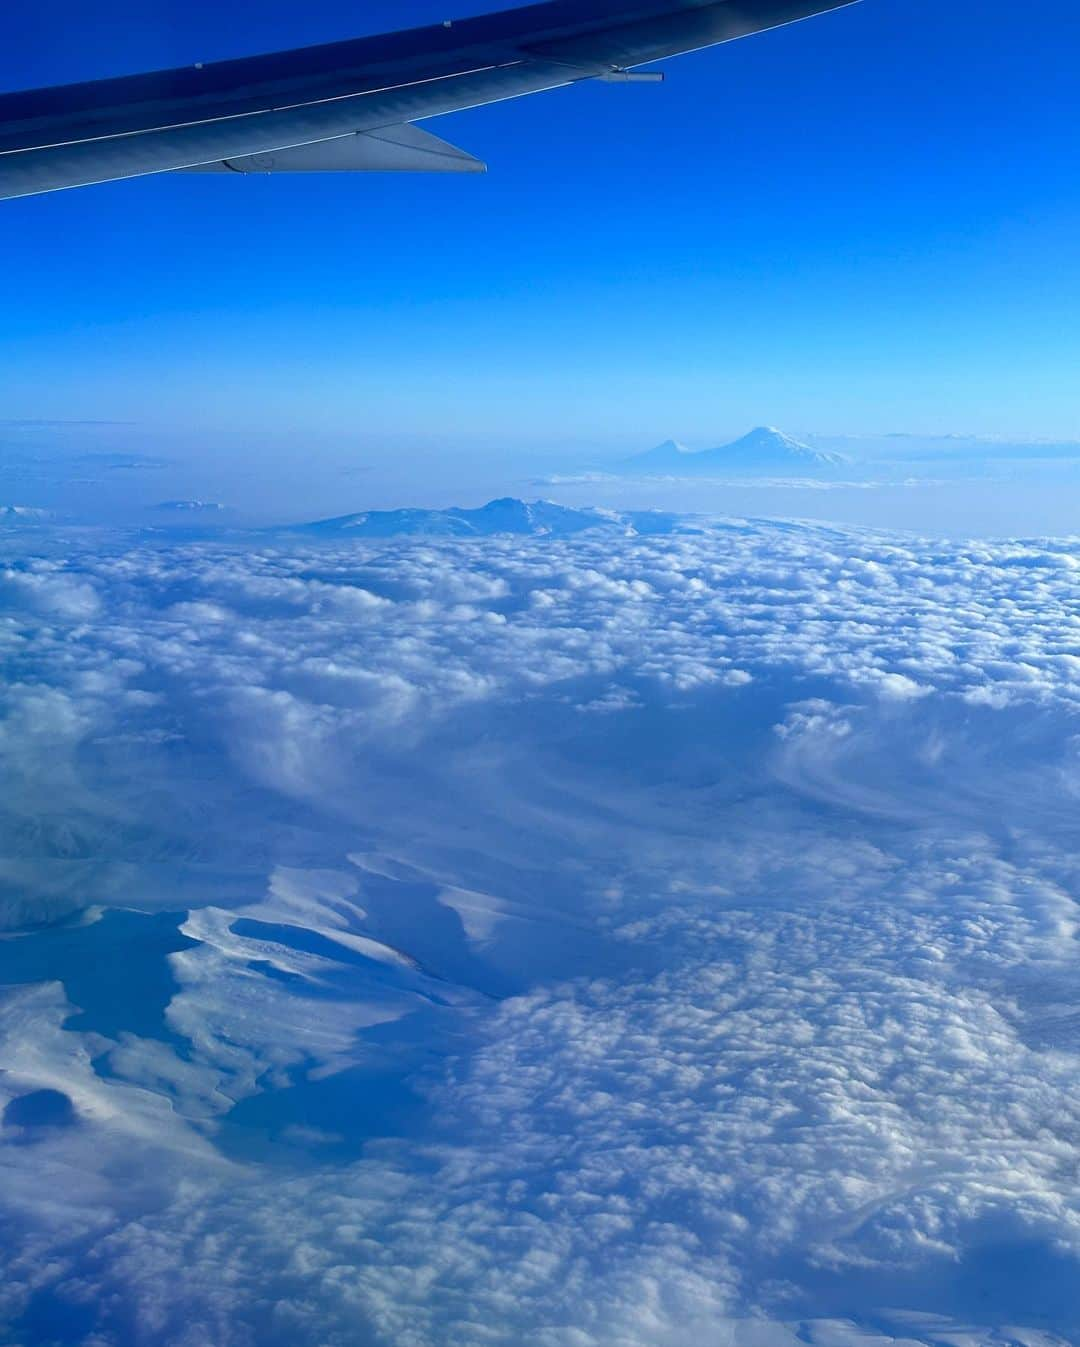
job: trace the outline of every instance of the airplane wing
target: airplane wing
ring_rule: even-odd
[[[0,199],[176,170],[230,172],[483,171],[483,164],[412,124],[423,119],[591,79],[636,79],[630,68],[790,23],[849,4],[854,0],[548,0],[542,3],[434,26],[262,56],[0,96]]]

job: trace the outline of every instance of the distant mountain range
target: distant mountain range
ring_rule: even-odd
[[[152,508],[158,511],[184,515],[201,515],[225,512],[226,507],[221,503],[198,500],[172,500],[161,502]]]
[[[772,427],[758,427],[737,441],[718,448],[694,451],[672,440],[626,461],[622,466],[623,472],[670,476],[722,476],[731,474],[798,475],[807,476],[829,471],[845,465],[849,461],[839,454],[817,450]]]
[[[6,504],[0,506],[0,523],[11,524],[41,522],[49,518],[49,512],[38,508]]]
[[[480,537],[501,535],[566,537],[590,531],[626,536],[670,533],[687,527],[684,517],[654,511],[623,513],[598,509],[577,509],[542,500],[527,502],[513,498],[501,498],[476,509],[405,509],[356,513],[293,527],[290,531],[325,536],[384,538],[407,535],[427,537]]]

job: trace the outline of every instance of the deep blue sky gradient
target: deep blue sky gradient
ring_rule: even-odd
[[[346,434],[514,445],[620,442],[640,448],[668,434],[708,443],[764,420],[821,432],[917,431],[1080,437],[1078,302],[1080,298],[1080,178],[1078,162],[1080,14],[1072,0],[1038,4],[868,0],[853,9],[670,63],[665,87],[589,86],[440,119],[431,128],[490,162],[488,178],[148,179],[0,205],[0,417],[105,418],[191,433],[286,431],[317,441]],[[235,8],[199,0],[46,0],[5,6],[0,17],[0,87],[14,89],[347,37],[495,7],[416,0],[276,0]]]

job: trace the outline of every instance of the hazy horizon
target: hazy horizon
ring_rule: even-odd
[[[643,434],[615,438],[605,445],[569,437],[562,445],[455,444],[454,438],[364,435],[316,444],[289,428],[262,436],[211,434],[195,439],[133,424],[0,423],[0,505],[46,510],[68,523],[165,527],[159,507],[171,501],[199,501],[222,506],[221,527],[248,527],[301,522],[370,509],[472,507],[501,496],[553,499],[572,506],[698,511],[715,515],[807,518],[951,536],[1072,535],[1080,530],[1070,491],[1080,492],[1080,444],[957,435],[928,437],[904,433],[840,435],[801,431],[795,436],[817,450],[839,452],[846,462],[825,475],[777,466],[724,473],[722,461],[708,478],[634,471],[633,458],[660,442]],[[704,452],[728,442],[723,433],[691,446]],[[736,440],[748,428],[728,432]]]

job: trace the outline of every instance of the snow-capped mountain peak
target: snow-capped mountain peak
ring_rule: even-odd
[[[766,466],[808,464],[823,466],[839,465],[845,461],[840,455],[818,450],[772,426],[759,426],[737,441],[711,453],[724,458],[733,463],[738,461],[750,464]]]
[[[764,425],[755,428],[746,435],[728,447],[730,449],[740,446],[765,450],[785,450],[791,452],[815,452],[807,445],[774,426]]]

